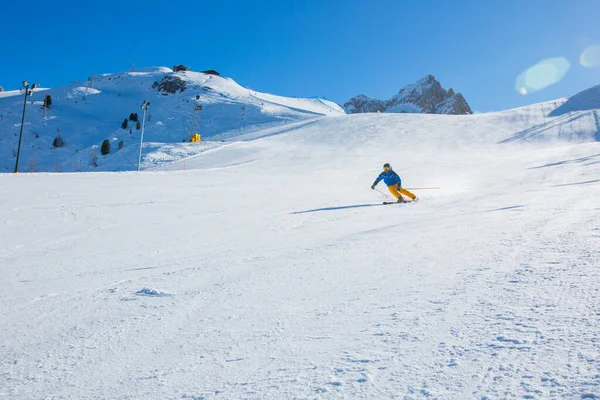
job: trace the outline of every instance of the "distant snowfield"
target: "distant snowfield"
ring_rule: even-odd
[[[0,175],[0,308],[4,323],[0,333],[0,398],[105,399],[351,399],[505,399],[592,399],[600,397],[600,151],[596,110],[582,109],[550,118],[547,114],[566,101],[499,113],[469,116],[397,115],[359,115],[318,118],[260,131],[243,140],[207,146],[201,153],[183,154],[177,162],[160,164],[147,160],[145,172]],[[413,204],[382,206],[384,196],[369,188],[384,162],[390,162],[408,188],[441,187],[436,190],[413,190],[422,200]],[[161,144],[151,144],[154,154],[172,153]],[[172,151],[186,152],[187,144],[173,147]]]

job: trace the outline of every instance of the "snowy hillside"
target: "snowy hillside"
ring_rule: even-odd
[[[337,144],[353,143],[357,147],[345,151],[352,156],[347,158],[343,155],[334,157],[335,162],[341,158],[351,164],[357,151],[364,157],[364,145],[374,143],[378,157],[403,158],[406,151],[422,151],[434,158],[440,149],[471,149],[492,143],[504,145],[514,142],[534,146],[563,142],[572,143],[600,142],[600,85],[574,96],[505,111],[481,114],[464,115],[382,114],[373,115],[357,114],[312,120],[264,130],[241,138],[246,139],[300,132],[304,136],[302,141],[310,144],[310,153],[318,154],[317,150],[334,138]],[[211,149],[216,150],[153,168],[157,170],[171,170],[220,167],[229,164],[220,157],[236,159],[236,163],[254,162],[257,158],[256,152],[251,145],[233,142]],[[275,148],[269,157],[298,158],[296,150],[289,152],[296,145],[286,144]],[[398,147],[391,145],[399,140],[403,143]],[[148,163],[145,167],[152,169],[152,164]],[[408,150],[405,140],[410,140]]]
[[[166,67],[155,67],[129,72],[96,76],[88,81],[48,90],[38,90],[30,99],[27,110],[20,169],[24,171],[55,171],[130,170],[136,167],[140,132],[135,121],[128,121],[128,127],[122,130],[121,125],[133,113],[138,113],[138,121],[142,120],[141,104],[144,99],[151,102],[144,140],[148,146],[144,153],[144,161],[153,164],[175,160],[187,155],[196,154],[218,145],[217,135],[224,141],[267,127],[324,116],[344,114],[343,110],[334,103],[319,99],[288,98],[258,92],[242,87],[231,79],[192,71],[174,73]],[[0,93],[0,171],[13,171],[23,104],[23,98],[17,90]],[[173,146],[190,138],[190,133],[199,132],[208,146],[204,147],[194,144]],[[100,146],[105,138],[111,142],[111,155],[101,156]],[[46,93],[51,94],[52,104],[44,116],[43,101]],[[64,141],[64,147],[54,149],[53,142],[59,133]],[[123,149],[119,150],[119,141],[123,141]]]
[[[4,324],[0,334],[0,398],[15,399],[526,399],[596,399],[600,397],[600,142],[600,117],[593,92],[586,95],[497,113],[460,116],[405,114],[361,114],[309,119],[248,134],[245,141],[229,142],[198,155],[143,172],[63,174],[0,174],[0,307]],[[385,161],[390,163],[421,201],[402,205],[383,206],[384,195],[369,188]],[[164,99],[174,108],[187,102]],[[152,120],[168,121],[166,113]]]

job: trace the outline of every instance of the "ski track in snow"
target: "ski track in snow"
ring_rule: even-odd
[[[396,116],[349,116],[304,123],[284,134],[232,145],[186,160],[189,170],[134,173],[0,175],[0,308],[4,325],[0,333],[0,398],[105,399],[292,399],[424,399],[592,399],[600,396],[600,325],[599,164],[593,162],[600,153],[598,143],[499,143],[498,136],[473,140],[469,135],[448,139],[443,123],[437,131],[412,135],[398,127]],[[369,189],[384,159],[397,167],[407,186],[441,186],[440,190],[417,192],[422,201],[412,204],[360,207],[381,202],[385,197]],[[481,117],[467,120],[481,125]]]

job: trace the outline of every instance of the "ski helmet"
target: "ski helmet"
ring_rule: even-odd
[[[391,169],[391,167],[389,163],[385,163],[383,166],[384,170],[386,168]]]

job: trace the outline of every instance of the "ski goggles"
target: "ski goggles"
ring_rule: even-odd
[[[383,169],[384,171],[388,171],[391,169],[388,167],[384,167]]]

